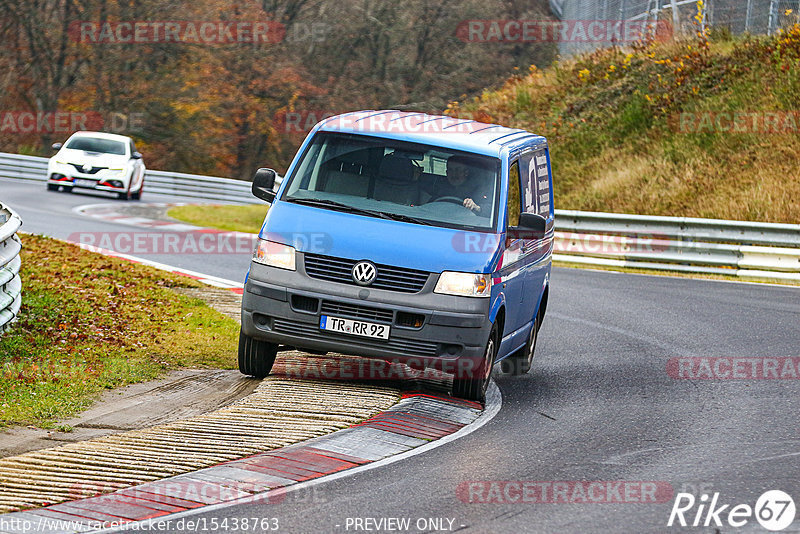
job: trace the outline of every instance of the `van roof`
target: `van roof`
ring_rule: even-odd
[[[316,130],[377,136],[400,140],[444,147],[498,157],[502,149],[507,146],[535,144],[547,142],[544,138],[521,129],[517,129],[465,119],[415,112],[405,112],[397,110],[368,110],[346,113],[325,119],[316,126]]]

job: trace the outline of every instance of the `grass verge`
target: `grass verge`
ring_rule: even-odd
[[[263,204],[233,206],[229,205],[194,205],[180,206],[169,209],[168,216],[200,227],[213,228],[229,231],[235,231],[251,233],[259,233],[268,209],[268,205]]]
[[[124,261],[84,251],[74,245],[43,237],[28,235],[23,237],[22,272],[24,298],[19,320],[0,340],[0,427],[25,424],[51,427],[57,420],[74,414],[90,405],[101,391],[155,378],[175,368],[234,368],[239,326],[236,322],[223,316],[198,299],[179,295],[170,288],[200,286],[194,280]]]

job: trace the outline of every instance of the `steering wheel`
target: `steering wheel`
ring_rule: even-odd
[[[464,200],[454,196],[442,196],[434,199],[430,201],[430,203],[437,202],[448,202],[457,204],[463,206]]]

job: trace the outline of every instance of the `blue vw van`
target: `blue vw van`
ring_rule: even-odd
[[[405,363],[414,368],[434,367],[453,374],[453,396],[483,402],[493,365],[500,361],[504,373],[525,374],[530,369],[549,294],[554,217],[552,179],[547,139],[525,131],[463,119],[389,110],[348,113],[323,120],[308,135],[275,193],[275,171],[260,168],[253,179],[253,195],[272,203],[260,233],[245,285],[238,357],[240,372],[260,378],[270,374],[278,350],[294,348],[315,353],[332,352]]]

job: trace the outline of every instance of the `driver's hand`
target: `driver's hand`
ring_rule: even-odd
[[[471,210],[476,212],[480,212],[480,206],[475,203],[471,198],[466,198],[463,203],[463,206]]]

